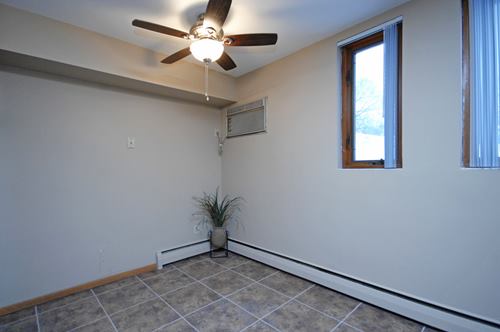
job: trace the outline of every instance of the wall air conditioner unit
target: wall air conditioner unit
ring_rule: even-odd
[[[234,107],[227,109],[226,115],[227,135],[228,138],[264,132],[267,130],[266,125],[267,97],[244,105]]]

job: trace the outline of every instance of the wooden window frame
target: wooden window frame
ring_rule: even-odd
[[[384,160],[354,161],[354,134],[353,130],[354,120],[354,96],[353,92],[354,72],[354,55],[361,50],[383,43],[383,30],[342,47],[342,148],[343,168],[384,168]],[[397,135],[398,153],[396,165],[397,168],[402,168],[402,70],[402,23],[398,23],[398,102],[397,116],[398,122]]]
[[[471,50],[470,37],[470,23],[469,0],[462,0],[462,97],[463,134],[462,141],[462,163],[464,168],[473,168],[470,163],[470,155],[471,145],[470,136],[471,126],[470,128],[471,120],[471,85],[470,81],[471,69],[471,58],[470,54]]]
[[[463,126],[462,154],[463,167],[470,167],[470,41],[469,18],[469,0],[462,0],[462,92],[463,96],[462,100]]]

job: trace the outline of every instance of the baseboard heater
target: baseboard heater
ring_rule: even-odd
[[[443,305],[437,304],[389,289],[337,272],[278,253],[233,239],[229,239],[229,250],[233,252],[261,262],[292,274],[303,278],[371,304],[410,318],[428,325],[448,331],[459,332],[471,332],[475,331],[490,332],[500,332],[500,322],[493,321],[454,309],[448,308]]]
[[[157,269],[162,269],[163,266],[167,264],[187,258],[197,255],[205,253],[210,251],[210,247],[209,240],[200,241],[191,243],[168,249],[162,250],[156,252],[156,261]]]

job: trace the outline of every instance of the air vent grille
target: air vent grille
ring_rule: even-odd
[[[227,110],[227,138],[258,133],[266,131],[266,105],[267,97],[259,100],[239,106],[231,108]]]

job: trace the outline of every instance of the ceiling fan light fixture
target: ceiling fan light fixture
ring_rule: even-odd
[[[275,45],[279,36],[275,33],[252,33],[229,35],[224,34],[223,27],[231,7],[232,0],[209,0],[205,12],[200,14],[195,22],[190,28],[189,33],[165,26],[137,19],[132,20],[132,26],[191,41],[191,45],[168,56],[160,61],[165,64],[172,64],[192,54],[199,61],[205,63],[205,70],[208,71],[207,65],[212,62],[216,62],[220,67],[226,71],[232,70],[237,67],[230,55],[225,52],[225,47],[244,46],[256,46]]]
[[[190,46],[190,50],[193,56],[198,60],[202,62],[213,62],[219,59],[224,51],[223,43],[217,40],[212,39],[208,38],[203,38],[205,39],[201,39],[193,41]]]

